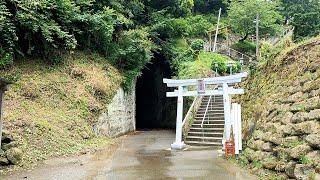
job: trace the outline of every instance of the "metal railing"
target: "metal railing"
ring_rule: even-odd
[[[202,128],[203,128],[203,124],[208,111],[209,106],[211,101],[212,96],[210,96],[208,101],[204,115],[202,120],[201,127]]]
[[[213,47],[210,46],[210,43],[206,43],[204,47],[205,51],[211,52],[215,52],[229,56],[230,58],[238,60],[243,61],[243,64],[246,65],[250,64],[254,58],[254,57],[244,54],[240,52],[225,45],[218,43],[217,43],[216,48],[217,49],[213,50]]]
[[[197,95],[194,99],[194,100],[189,109],[182,123],[182,126],[186,125],[185,124],[192,115],[192,112],[195,106],[196,102],[197,102],[199,97]]]

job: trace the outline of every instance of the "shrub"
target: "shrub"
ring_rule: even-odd
[[[204,46],[204,41],[201,39],[198,39],[194,40],[191,44],[191,49],[195,51],[197,54],[202,50],[203,50]]]
[[[240,41],[236,43],[231,46],[232,48],[237,50],[243,53],[251,54],[255,54],[256,49],[256,45],[254,43],[247,41]]]
[[[12,64],[13,60],[13,56],[12,53],[8,52],[4,52],[4,51],[0,49],[0,68],[3,68],[11,64]]]
[[[136,30],[131,30],[123,32],[120,39],[119,38],[119,43],[113,45],[113,50],[111,59],[114,64],[125,73],[124,86],[126,88],[130,87],[133,79],[139,75],[140,75],[141,71],[145,66],[151,59],[153,55],[152,50],[154,50],[155,46],[152,41],[148,38],[149,34],[145,30],[139,29],[134,29]]]
[[[270,61],[268,60],[273,60],[277,55],[285,49],[293,45],[292,39],[291,38],[287,38],[282,40],[274,46],[271,43],[267,42],[262,43],[260,50],[261,58],[260,56],[260,61],[263,63]]]

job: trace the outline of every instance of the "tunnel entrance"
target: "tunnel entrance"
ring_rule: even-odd
[[[137,80],[136,91],[136,128],[141,130],[142,129],[171,129],[175,128],[176,108],[176,98],[167,98],[166,95],[167,87],[163,82],[163,78],[170,78],[172,74],[171,71],[169,62],[165,60],[163,56],[159,54],[155,54],[155,56],[150,64],[149,64],[143,69],[142,74]]]

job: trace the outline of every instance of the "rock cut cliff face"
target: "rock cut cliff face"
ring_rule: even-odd
[[[247,93],[241,97],[243,107],[244,131],[245,140],[247,145],[241,156],[240,161],[250,166],[255,172],[263,174],[272,174],[277,177],[303,179],[314,179],[319,178],[320,168],[320,38],[316,38],[309,41],[291,48],[259,68],[255,73],[250,76],[244,84]]]

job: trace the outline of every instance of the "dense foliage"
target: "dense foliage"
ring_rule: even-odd
[[[172,63],[174,70],[178,69],[179,63],[187,61],[194,61],[199,53],[203,43],[194,39],[205,39],[208,31],[214,29],[218,10],[221,6],[223,12],[222,27],[231,27],[232,32],[242,36],[244,40],[255,32],[255,21],[256,14],[260,14],[260,35],[273,35],[280,29],[280,25],[284,22],[280,12],[289,19],[294,26],[299,27],[295,29],[295,38],[315,35],[319,33],[319,3],[315,1],[303,0],[294,2],[283,0],[282,4],[277,1],[251,0],[242,1],[234,0],[150,0],[1,0],[0,5],[0,68],[10,66],[14,60],[37,56],[43,58],[49,65],[63,62],[61,55],[67,52],[72,53],[77,50],[97,52],[105,56],[107,60],[117,65],[127,78],[123,84],[127,84],[139,74],[141,70],[151,59],[155,52],[161,54]],[[243,43],[238,45],[246,50],[254,50],[251,44]],[[179,48],[176,43],[178,39],[185,41],[183,49]]]
[[[283,2],[283,8],[282,13],[286,16],[289,21],[289,23],[295,27],[294,35],[295,39],[301,40],[305,37],[309,37],[316,36],[320,34],[320,1],[304,0],[295,1],[287,0],[282,0]]]

